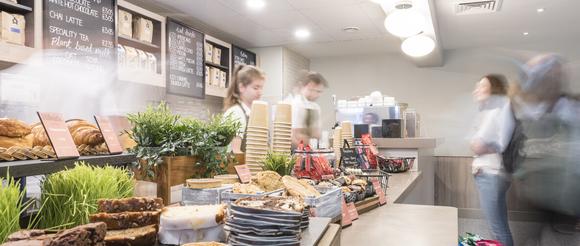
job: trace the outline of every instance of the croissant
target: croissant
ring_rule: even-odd
[[[101,132],[95,125],[91,124],[84,120],[75,119],[67,121],[67,126],[73,138],[75,145],[79,146],[84,144],[86,145],[93,146],[98,145],[104,143],[104,139]]]
[[[0,118],[0,136],[13,137],[23,137],[31,133],[31,127],[29,126],[25,123],[16,119]]]
[[[32,145],[33,147],[38,146],[43,146],[50,145],[50,142],[43,126],[40,122],[32,125],[32,130],[31,132],[33,137],[33,141]]]

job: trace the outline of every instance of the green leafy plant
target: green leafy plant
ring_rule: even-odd
[[[291,154],[287,154],[276,152],[268,152],[263,161],[262,160],[263,165],[263,169],[276,172],[282,176],[291,175],[292,170],[295,164],[296,158],[290,155]]]
[[[214,138],[214,142],[219,146],[223,147],[228,145],[233,139],[237,134],[241,127],[241,123],[233,118],[231,115],[215,114],[217,115],[212,116],[208,123],[206,125],[206,131],[215,133],[215,135],[210,136]]]
[[[12,177],[8,177],[5,179],[0,177],[0,244],[3,243],[10,234],[20,229],[20,217],[26,210],[29,205],[22,204],[26,192],[20,190],[20,184],[16,182]]]
[[[76,162],[74,168],[48,175],[42,182],[41,187],[41,201],[43,205],[40,215],[39,227],[42,228],[60,229],[69,228],[89,222],[89,215],[97,212],[97,201],[104,198],[113,199],[131,197],[133,194],[135,184],[132,176],[129,171],[122,169],[109,166],[101,167],[90,166],[83,162]]]

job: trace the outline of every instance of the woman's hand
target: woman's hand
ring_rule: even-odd
[[[492,148],[491,148],[486,144],[479,140],[472,140],[470,146],[472,151],[477,155],[481,155],[495,153],[496,151]]]

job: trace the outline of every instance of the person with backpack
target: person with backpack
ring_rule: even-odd
[[[506,79],[503,75],[491,74],[483,77],[476,85],[473,95],[474,99],[479,106],[478,121],[470,146],[475,155],[472,164],[472,168],[476,185],[479,192],[480,204],[495,240],[499,241],[505,246],[513,246],[513,241],[508,222],[506,194],[511,184],[510,172],[505,171],[502,154],[510,142],[514,126],[514,119],[509,98],[507,96],[507,84]]]

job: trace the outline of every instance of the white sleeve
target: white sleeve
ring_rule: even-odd
[[[502,153],[508,145],[513,133],[514,126],[515,124],[511,109],[510,103],[506,103],[500,107],[492,109],[483,117],[482,121],[474,137],[487,145],[496,149],[498,153]]]
[[[502,153],[507,147],[512,138],[515,125],[515,121],[511,107],[511,103],[508,101],[501,109],[498,113],[497,117],[497,121],[498,137],[497,141],[498,153]]]
[[[236,105],[229,108],[224,114],[226,116],[230,115],[232,118],[232,119],[241,123],[241,126],[239,131],[237,135],[240,137],[243,137],[245,128],[246,128],[246,117],[240,107]]]

